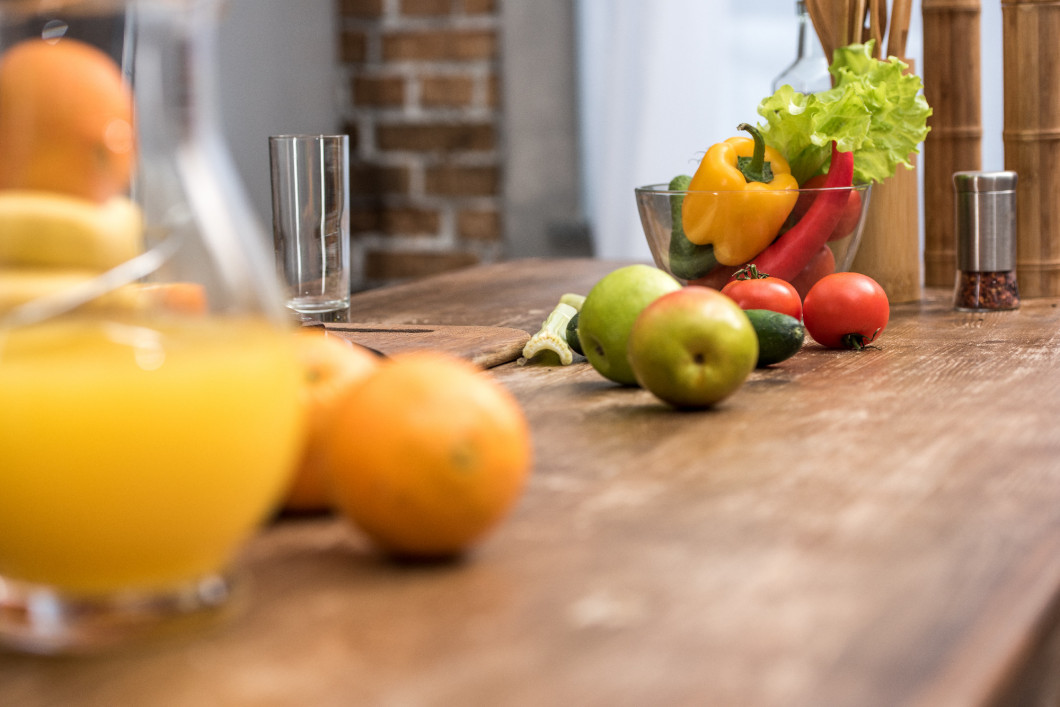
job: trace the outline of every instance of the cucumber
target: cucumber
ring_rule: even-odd
[[[717,266],[718,262],[714,256],[713,245],[696,245],[689,241],[684,232],[682,221],[682,210],[684,195],[673,193],[670,197],[670,204],[672,228],[669,249],[669,261],[671,273],[677,278],[691,280],[704,276]],[[668,186],[670,191],[686,191],[692,179],[689,175],[680,175],[671,180]]]
[[[585,355],[581,346],[577,328],[580,313],[576,312],[569,321],[566,327],[565,333],[568,346],[576,353],[580,355]]]
[[[761,368],[783,361],[795,355],[802,347],[805,337],[805,327],[801,322],[789,315],[769,310],[757,309],[744,310],[753,326],[757,335],[759,344],[759,355],[756,367]]]

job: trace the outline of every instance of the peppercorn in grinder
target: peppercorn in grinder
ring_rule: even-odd
[[[979,171],[963,171],[954,173],[956,236],[957,276],[954,307],[961,311],[1013,310],[1019,307],[1019,296],[1016,278],[1016,196],[1017,174],[1012,171],[985,172]]]

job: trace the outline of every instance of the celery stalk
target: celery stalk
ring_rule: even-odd
[[[567,365],[572,364],[574,353],[566,339],[567,326],[573,316],[579,312],[585,296],[568,293],[562,296],[560,301],[544,321],[540,330],[531,337],[524,347],[519,363],[524,364],[536,359],[544,363]]]

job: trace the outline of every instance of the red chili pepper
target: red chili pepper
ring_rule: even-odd
[[[752,261],[759,271],[789,282],[797,276],[826,242],[844,213],[850,193],[838,188],[851,186],[853,175],[853,152],[839,152],[833,141],[830,167],[823,188],[837,188],[833,191],[826,191],[820,194],[797,224],[783,234]]]

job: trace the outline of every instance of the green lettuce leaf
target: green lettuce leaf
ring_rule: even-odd
[[[831,142],[836,141],[840,151],[854,151],[855,178],[856,182],[880,182],[894,174],[899,164],[911,165],[910,156],[916,153],[928,132],[927,120],[932,111],[922,93],[922,82],[917,75],[904,73],[908,65],[893,57],[883,62],[871,56],[874,42],[835,49],[830,70],[835,83],[831,90],[806,95],[784,86],[760,103],[758,111],[766,122],[757,126],[769,144],[785,156],[796,179],[801,183],[826,169],[830,156]]]

